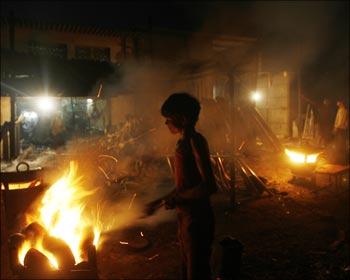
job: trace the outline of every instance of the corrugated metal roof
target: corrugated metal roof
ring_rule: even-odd
[[[133,36],[141,34],[135,30],[122,30],[117,28],[105,27],[93,25],[82,25],[70,23],[63,23],[45,22],[37,20],[32,20],[17,18],[14,25],[23,28],[29,28],[46,31],[50,31],[51,30],[61,32],[66,32],[87,34],[106,37],[119,37],[123,35]],[[5,17],[1,18],[1,23],[2,27],[9,26],[9,19]]]

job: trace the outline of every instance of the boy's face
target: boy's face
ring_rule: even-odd
[[[181,129],[175,126],[173,120],[169,118],[166,118],[165,124],[166,124],[169,130],[172,134],[176,134],[181,133]]]

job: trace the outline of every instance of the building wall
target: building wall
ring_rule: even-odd
[[[148,37],[148,48],[153,48],[147,50],[152,53],[153,56],[157,58],[157,60],[171,61],[175,61],[184,58],[187,52],[186,47],[186,40],[185,35],[181,34],[160,32],[162,33],[152,33],[152,38]]]
[[[11,119],[11,102],[10,97],[0,96],[1,109],[0,122],[2,126],[5,122],[9,122]],[[5,141],[1,140],[0,145],[0,156],[2,160],[4,157],[4,142]]]
[[[274,133],[279,137],[286,137],[290,136],[290,129],[291,125],[290,114],[290,100],[291,96],[290,89],[291,73],[285,72],[281,72],[276,74],[267,73],[259,76],[257,89],[262,93],[262,98],[261,102],[257,102],[256,105],[258,110],[261,114]]]
[[[1,25],[1,32],[0,36],[1,40],[1,49],[8,49],[10,48],[9,39],[9,34],[8,29],[5,25]]]
[[[2,96],[0,97],[1,105],[1,116],[0,121],[2,126],[4,123],[5,122],[9,122],[11,119],[11,102],[10,97]]]
[[[121,53],[121,40],[119,37],[105,36],[101,36],[76,32],[65,32],[53,30],[39,30],[27,27],[22,27],[16,26],[15,31],[15,50],[19,52],[29,52],[28,43],[35,41],[44,44],[63,44],[67,45],[67,51],[68,59],[75,58],[75,47],[78,46],[105,48],[110,48],[110,59],[112,63],[117,63],[122,56]],[[1,31],[1,48],[9,48],[9,41],[8,26],[2,26]],[[129,46],[130,49],[133,46]]]

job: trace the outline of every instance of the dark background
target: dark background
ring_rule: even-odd
[[[52,22],[62,22],[122,28],[139,28],[144,29],[151,28],[175,29],[189,31],[197,31],[255,37],[259,39],[263,56],[262,71],[276,72],[285,70],[294,72],[301,68],[303,94],[316,101],[320,100],[324,97],[335,99],[340,97],[348,99],[349,75],[349,1],[248,1],[180,2],[141,2],[133,1],[123,2],[87,1],[81,2],[75,1],[59,2],[55,1],[39,2],[1,1],[1,16],[8,16],[11,10],[20,18],[37,19]]]

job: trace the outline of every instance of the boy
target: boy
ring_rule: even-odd
[[[176,188],[162,201],[167,210],[176,208],[178,219],[178,235],[182,257],[182,267],[183,279],[195,279],[202,280],[211,279],[210,260],[211,248],[214,237],[214,217],[210,201],[210,195],[216,192],[217,188],[211,165],[208,145],[206,139],[199,133],[195,129],[201,108],[197,99],[186,93],[174,93],[162,104],[161,113],[166,119],[165,123],[168,127],[171,133],[180,135],[181,136],[176,145],[174,171]],[[148,204],[147,214],[152,214],[159,205],[160,200]]]

